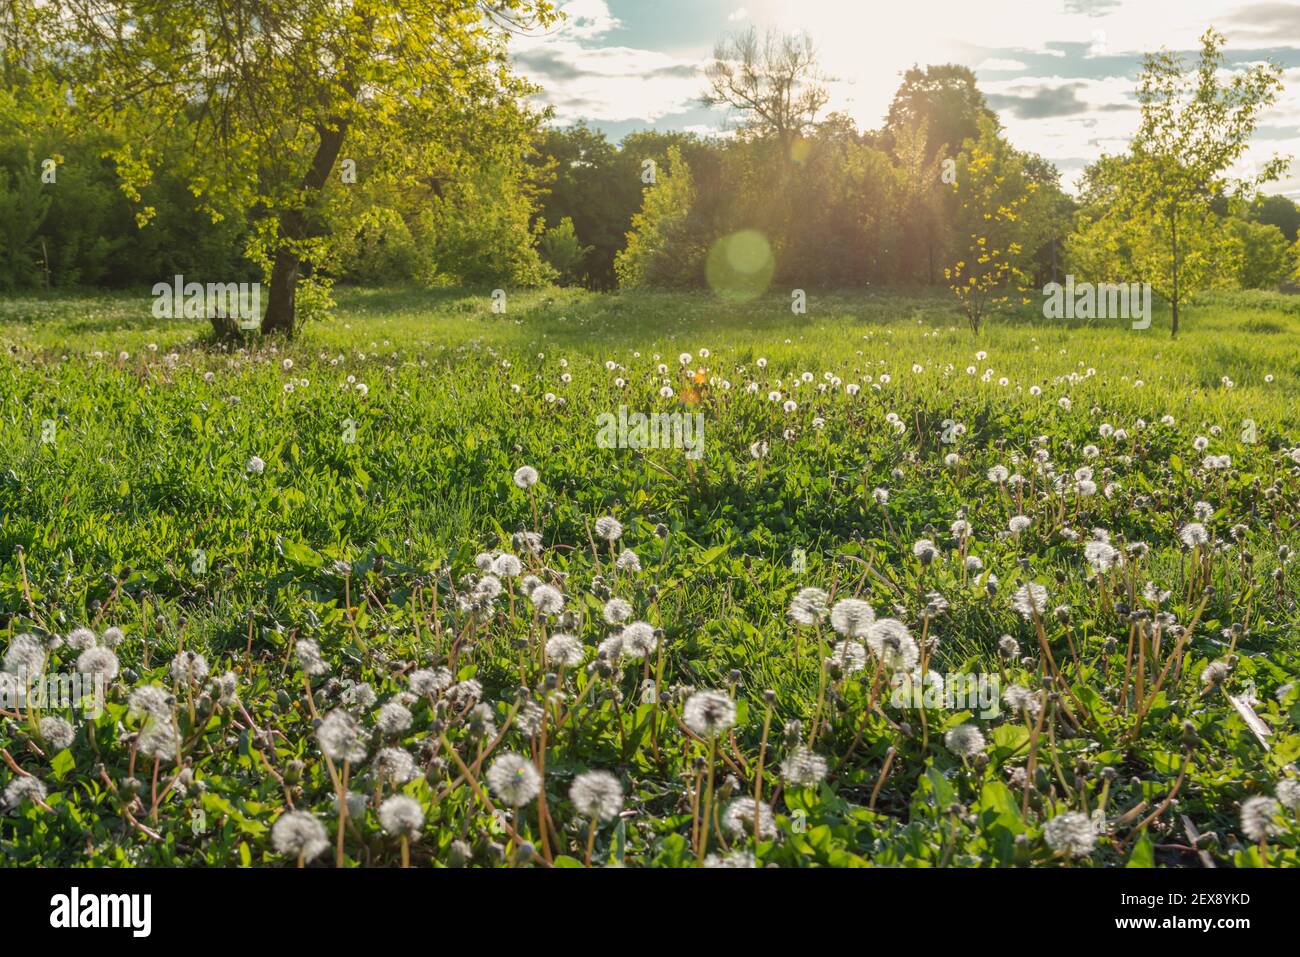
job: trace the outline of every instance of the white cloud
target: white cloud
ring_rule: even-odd
[[[729,22],[810,33],[829,81],[827,111],[844,111],[865,129],[879,127],[903,72],[914,64],[961,62],[981,72],[980,87],[995,105],[1013,143],[1059,164],[1070,186],[1081,168],[1102,153],[1123,151],[1137,124],[1134,106],[1135,56],[1159,49],[1196,50],[1199,37],[1211,23],[1227,35],[1230,52],[1300,45],[1300,5],[1264,0],[1127,0],[1098,3],[1026,2],[1022,0],[930,0],[886,6],[840,0],[747,0],[727,15]],[[604,0],[570,0],[562,5],[571,19],[549,36],[511,41],[521,71],[541,83],[561,122],[584,118],[598,122],[637,120],[650,123],[697,106],[704,84],[701,72],[714,39],[681,27],[681,41],[668,52],[638,48],[635,33],[619,31],[620,46],[600,46],[620,24]],[[1300,155],[1300,70],[1287,71],[1287,92],[1263,118],[1254,146],[1266,157],[1276,151]],[[1285,183],[1288,190],[1300,190],[1300,162]],[[1052,75],[1034,75],[1049,56]],[[705,119],[698,132],[714,132]]]
[[[1018,60],[1012,59],[992,57],[985,60],[975,67],[976,71],[1022,71],[1028,69],[1027,64]]]
[[[654,120],[696,106],[703,89],[701,64],[656,51],[617,46],[588,47],[572,40],[551,38],[545,41],[515,44],[514,51],[516,70],[545,88],[544,100],[554,106],[557,119],[565,123],[583,118],[596,121]]]
[[[558,5],[560,10],[565,16],[556,35],[573,38],[590,39],[598,37],[620,26],[621,22],[613,16],[605,0],[569,0]]]

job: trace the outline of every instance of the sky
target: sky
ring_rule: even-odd
[[[737,117],[699,104],[714,44],[728,34],[750,28],[808,32],[815,46],[830,96],[827,111],[847,112],[863,130],[879,127],[903,72],[913,64],[956,63],[971,67],[1013,145],[1045,156],[1061,170],[1063,186],[1072,190],[1084,166],[1102,154],[1122,151],[1136,128],[1138,113],[1134,92],[1143,54],[1163,48],[1196,58],[1199,36],[1211,25],[1226,35],[1228,70],[1270,60],[1284,68],[1285,92],[1262,116],[1249,153],[1236,172],[1245,174],[1274,154],[1295,157],[1287,176],[1266,188],[1300,200],[1300,0],[1255,3],[1248,0],[560,0],[567,19],[544,32],[511,40],[516,69],[544,88],[538,100],[553,107],[557,126],[584,121],[616,140],[637,129],[681,130],[727,136]]]

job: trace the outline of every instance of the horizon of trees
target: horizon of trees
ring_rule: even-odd
[[[304,198],[331,124],[273,140],[282,153],[237,175],[218,167],[228,151],[194,155],[213,122],[211,97],[166,100],[176,111],[160,131],[161,104],[126,101],[87,120],[76,71],[22,45],[30,24],[0,22],[0,290],[80,286],[133,287],[180,275],[286,283],[310,305],[327,308],[329,284],[402,282],[506,288],[554,282],[596,288],[707,288],[741,298],[769,288],[815,289],[905,285],[952,289],[976,329],[985,311],[1069,272],[1095,281],[1172,271],[1175,287],[1154,283],[1166,298],[1214,285],[1275,289],[1300,278],[1300,205],[1260,189],[1283,168],[1278,160],[1249,185],[1225,176],[1281,82],[1263,66],[1220,89],[1204,67],[1219,55],[1213,32],[1207,33],[1199,71],[1164,53],[1150,56],[1139,94],[1152,104],[1129,152],[1088,166],[1078,198],[1065,193],[1054,165],[1009,143],[970,69],[950,63],[907,70],[879,129],[862,130],[845,114],[822,114],[826,101],[813,45],[805,38],[746,32],[722,41],[704,78],[701,101],[731,109],[737,120],[734,136],[705,138],[682,132],[637,131],[615,143],[585,124],[556,128],[548,112],[527,106],[528,87],[491,72],[503,64],[497,42],[461,23],[460,53],[473,68],[461,91],[423,91],[411,116],[373,118],[344,98],[350,133]],[[1177,217],[1162,202],[1158,183],[1183,183]],[[362,23],[346,38],[354,55],[375,42]],[[252,158],[259,133],[249,130],[239,147]],[[287,97],[285,82],[268,82],[266,97]],[[1151,228],[1155,220],[1174,224],[1174,239]],[[147,143],[136,132],[147,119],[156,133]],[[1202,107],[1180,113],[1176,104],[1188,98]],[[375,81],[399,81],[375,66]],[[432,111],[457,109],[433,122]]]

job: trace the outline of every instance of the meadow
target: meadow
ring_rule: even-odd
[[[335,317],[307,325],[297,340],[219,346],[194,321],[154,319],[145,293],[12,296],[0,302],[0,692],[0,861],[21,865],[603,866],[1294,866],[1300,862],[1300,645],[1296,604],[1300,578],[1300,297],[1263,293],[1221,294],[1188,311],[1177,340],[1159,310],[1150,330],[1011,314],[973,335],[945,296],[902,292],[813,295],[803,316],[781,295],[741,304],[699,294],[542,291],[512,294],[500,315],[487,292],[342,289]],[[701,414],[704,451],[600,447],[597,419],[619,411]],[[14,695],[44,676],[75,673],[103,681],[104,707],[16,707]]]

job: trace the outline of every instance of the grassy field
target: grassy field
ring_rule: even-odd
[[[232,350],[214,346],[195,322],[153,320],[147,294],[0,301],[0,605],[6,672],[99,673],[108,680],[104,710],[8,708],[0,730],[0,850],[8,864],[287,864],[732,865],[1293,865],[1300,861],[1297,595],[1300,530],[1300,297],[1221,297],[1190,311],[1177,341],[1160,313],[1150,330],[1007,316],[973,337],[945,297],[880,293],[811,297],[808,316],[791,316],[787,298],[727,304],[702,295],[606,295],[567,290],[515,294],[499,316],[485,293],[347,290],[333,320],[309,326],[297,342]],[[601,447],[599,416],[627,412],[700,414],[703,451]],[[908,677],[977,675],[990,700],[911,700]]]

